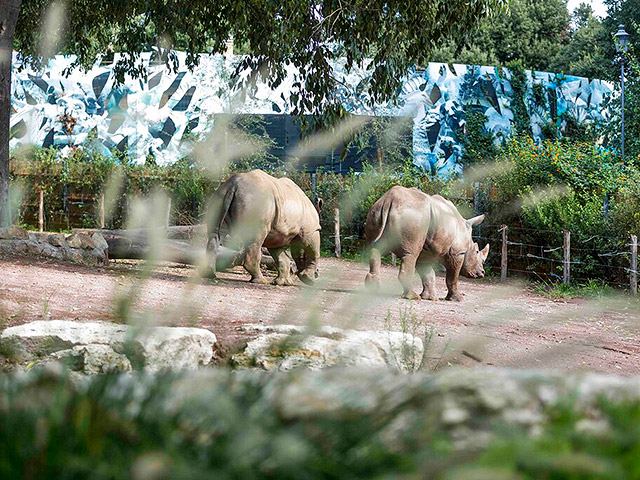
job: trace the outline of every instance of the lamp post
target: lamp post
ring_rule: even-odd
[[[622,53],[621,60],[621,152],[623,159],[625,154],[625,142],[624,105],[625,92],[624,81],[625,73],[624,68],[625,54],[628,49],[628,44],[630,36],[625,30],[624,25],[619,25],[617,33],[615,34],[616,42],[616,50],[620,53]]]

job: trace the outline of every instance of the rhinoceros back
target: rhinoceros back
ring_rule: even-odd
[[[287,178],[282,178],[278,179],[274,179],[275,189],[275,198],[276,214],[272,228],[286,235],[303,235],[310,234],[320,229],[319,215],[312,202],[294,182]]]
[[[251,241],[251,237],[258,235],[260,231],[269,231],[267,242],[277,239],[286,242],[301,231],[310,230],[317,231],[319,227],[319,220],[313,204],[295,184],[288,179],[277,179],[260,170],[254,170],[249,172],[234,174],[218,190],[214,207],[216,220],[209,231],[215,233],[225,229],[229,231],[231,237],[241,237],[242,242]]]

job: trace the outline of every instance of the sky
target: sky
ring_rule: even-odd
[[[568,8],[570,12],[571,12],[582,3],[587,3],[591,5],[594,11],[596,16],[602,17],[606,16],[606,8],[602,0],[568,0]]]

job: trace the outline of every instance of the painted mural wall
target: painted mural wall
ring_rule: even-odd
[[[125,150],[140,163],[151,152],[159,163],[171,163],[188,153],[188,142],[184,142],[185,135],[207,133],[212,127],[216,113],[288,114],[287,98],[296,72],[291,71],[287,79],[275,91],[260,83],[253,92],[231,91],[228,85],[237,57],[203,56],[199,66],[192,71],[182,68],[172,74],[162,65],[153,65],[150,53],[143,57],[148,69],[148,80],[128,79],[124,85],[116,86],[111,64],[98,63],[89,71],[74,70],[68,77],[63,72],[74,59],[60,56],[53,58],[44,70],[39,72],[15,68],[12,79],[11,147],[26,144],[60,147],[64,155],[70,144],[81,145],[89,141],[108,154],[114,149]],[[362,115],[412,116],[414,120],[413,139],[415,163],[444,176],[461,170],[462,145],[460,140],[465,124],[465,112],[480,111],[487,116],[485,127],[499,137],[508,137],[512,132],[514,116],[512,107],[514,95],[509,71],[492,67],[431,63],[424,69],[409,72],[395,104],[369,106],[367,92],[355,87],[368,75],[365,70],[354,70],[347,74],[339,63],[336,68],[344,86],[336,93],[349,112]],[[613,86],[607,82],[544,72],[527,71],[528,88],[524,100],[534,135],[540,137],[544,126],[554,122],[562,129],[568,115],[580,122],[597,122],[606,119]],[[65,130],[62,118],[67,113],[77,121],[70,133]],[[180,65],[184,65],[184,54],[179,54]]]

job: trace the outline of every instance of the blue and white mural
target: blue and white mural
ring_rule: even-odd
[[[116,88],[111,64],[97,64],[89,71],[74,70],[70,76],[64,76],[65,69],[74,61],[72,57],[55,57],[42,72],[15,68],[12,79],[11,147],[26,144],[60,147],[64,155],[70,145],[81,145],[89,140],[107,153],[114,149],[126,150],[131,157],[142,163],[150,152],[160,164],[172,163],[188,152],[188,142],[183,141],[184,134],[200,134],[211,129],[214,116],[221,113],[288,114],[289,106],[287,100],[295,75],[294,70],[275,91],[260,83],[250,92],[230,91],[229,80],[237,59],[220,56],[203,56],[198,67],[191,71],[182,67],[172,74],[162,65],[152,64],[150,53],[143,57],[148,71],[147,80],[131,79]],[[514,116],[511,106],[514,94],[509,70],[492,67],[430,63],[426,68],[409,72],[395,104],[369,106],[367,92],[357,88],[368,73],[363,69],[341,74],[345,70],[339,62],[335,67],[344,86],[335,93],[348,110],[357,115],[412,116],[414,120],[413,139],[415,162],[443,176],[458,172],[462,148],[459,138],[465,128],[465,111],[481,111],[488,117],[485,127],[499,137],[511,135]],[[607,82],[544,72],[527,71],[528,89],[524,99],[534,135],[540,138],[543,126],[555,120],[560,131],[568,114],[580,122],[598,122],[606,118],[613,87]],[[72,132],[65,131],[62,118],[67,113],[76,120]],[[180,66],[184,65],[185,54],[179,52]],[[20,66],[14,54],[14,66]]]

